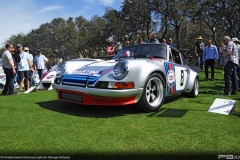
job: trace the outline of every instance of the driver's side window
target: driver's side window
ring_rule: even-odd
[[[171,49],[172,55],[173,58],[175,63],[180,64],[182,64],[181,60],[181,56],[180,56],[179,52],[175,51],[177,50]]]
[[[171,50],[169,53],[169,62],[175,62],[172,55]]]

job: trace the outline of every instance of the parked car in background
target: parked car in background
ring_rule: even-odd
[[[0,90],[3,90],[5,83],[6,80],[6,76],[2,67],[2,59],[0,59]]]
[[[6,79],[6,75],[2,73],[0,73],[0,90],[3,90],[5,83]]]
[[[0,74],[0,91],[3,90],[6,82],[6,75],[4,74]],[[14,89],[19,88],[19,85],[15,80],[14,85]]]
[[[42,78],[39,84],[38,89],[43,89],[52,90],[52,84],[54,83],[54,79],[60,75],[64,74],[62,73],[67,73],[72,71],[76,69],[85,65],[94,63],[99,62],[104,60],[97,59],[83,58],[77,58],[79,59],[75,59],[67,61],[63,61],[59,63],[59,64],[52,67],[42,75]]]
[[[134,104],[144,111],[149,112],[157,111],[160,108],[164,101],[165,97],[169,97],[183,94],[189,97],[197,97],[199,92],[198,79],[198,72],[201,70],[195,66],[188,66],[182,54],[177,49],[165,44],[139,44],[126,47],[123,49],[110,60],[86,64],[80,67],[76,67],[66,72],[59,72],[54,82],[53,87],[57,91],[58,99],[74,103],[85,105],[117,106]]]
[[[3,90],[6,82],[6,76],[4,72],[3,73],[3,69],[2,71],[0,67],[0,90]],[[34,75],[36,83],[38,84],[39,82],[39,78],[37,77],[39,77],[37,73]],[[14,89],[19,88],[19,85],[17,81],[14,81]]]

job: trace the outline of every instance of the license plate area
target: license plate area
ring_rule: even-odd
[[[83,96],[81,94],[77,94],[65,92],[60,92],[59,97],[61,99],[62,99],[75,102],[82,103],[83,103]]]

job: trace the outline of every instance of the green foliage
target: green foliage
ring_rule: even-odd
[[[222,41],[223,35],[228,35],[231,37],[240,37],[240,14],[239,10],[240,0],[218,0],[214,1],[210,0],[182,0],[123,0],[120,12],[111,8],[106,8],[105,14],[101,17],[94,15],[90,21],[81,16],[75,18],[71,17],[67,19],[60,18],[55,18],[49,23],[43,24],[38,28],[31,31],[27,34],[20,33],[16,35],[12,35],[6,42],[10,42],[15,45],[19,43],[29,47],[32,54],[36,54],[36,49],[41,49],[46,56],[51,58],[50,64],[58,63],[59,59],[66,60],[82,57],[88,57],[95,58],[106,53],[106,47],[108,39],[114,42],[117,47],[125,44],[126,39],[133,45],[139,37],[143,38],[145,42],[149,39],[150,33],[155,32],[160,40],[164,38],[167,39],[171,37],[176,44],[178,49],[192,49],[197,38],[200,34],[205,40],[212,39],[217,46]],[[1,53],[5,49],[1,48]]]

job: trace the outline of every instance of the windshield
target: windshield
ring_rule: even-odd
[[[124,48],[113,57],[112,59],[118,59],[127,57],[140,58],[153,57],[157,58],[161,58],[166,59],[167,55],[167,49],[166,45],[160,44],[141,44],[139,45],[135,45],[129,46]]]

